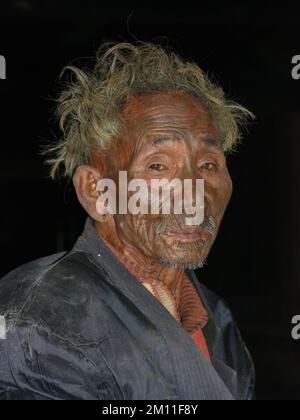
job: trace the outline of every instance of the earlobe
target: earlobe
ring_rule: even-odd
[[[92,200],[98,197],[98,194],[96,190],[96,185],[101,177],[100,173],[94,168],[90,166],[86,165],[82,165],[77,168],[73,177],[73,182],[77,195],[83,196],[86,200]]]
[[[103,217],[98,212],[96,206],[97,200],[99,196],[99,192],[97,190],[97,182],[101,179],[101,175],[98,170],[88,165],[82,165],[77,168],[73,177],[73,184],[79,201],[83,207],[87,212],[93,219],[98,221],[102,221]]]
[[[94,174],[90,173],[88,176],[88,181],[87,179],[88,185],[88,189],[91,196],[95,198],[98,198],[99,194],[96,189],[97,187],[96,179]]]

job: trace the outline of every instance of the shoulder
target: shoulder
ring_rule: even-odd
[[[41,325],[56,335],[69,338],[73,342],[77,343],[94,341],[109,335],[104,324],[99,322],[103,317],[103,305],[101,305],[101,292],[97,286],[95,278],[99,284],[101,277],[101,271],[95,272],[86,254],[82,252],[74,252],[68,253],[64,252],[36,260],[26,264],[9,273],[0,280],[0,315],[5,318],[7,329],[26,324]],[[95,323],[100,323],[96,329]]]
[[[113,395],[114,399],[121,399],[122,395],[115,378],[102,355],[96,350],[101,342],[110,336],[106,321],[105,305],[102,299],[101,284],[101,267],[96,269],[84,252],[70,252],[46,257],[29,263],[11,272],[0,280],[0,315],[5,328],[5,336],[0,342],[0,399],[106,399]]]
[[[0,279],[0,313],[6,312],[10,312],[10,309],[16,311],[23,305],[24,301],[31,293],[35,285],[42,280],[46,273],[50,270],[63,259],[66,253],[60,253],[38,259],[25,264],[13,270]]]

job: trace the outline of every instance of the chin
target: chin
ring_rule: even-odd
[[[206,263],[206,259],[204,258],[199,258],[201,259],[190,261],[174,261],[165,259],[161,259],[160,258],[159,263],[173,269],[182,269],[187,270],[185,269],[194,270],[200,268],[202,268]]]
[[[174,249],[171,249],[168,253],[164,252],[160,253],[158,257],[159,263],[175,269],[191,269],[202,268],[206,263],[208,252],[204,252],[204,249],[183,250]]]

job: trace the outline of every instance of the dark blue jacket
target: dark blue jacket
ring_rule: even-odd
[[[209,313],[209,321],[204,331],[212,359],[212,365],[208,362],[192,339],[158,300],[132,275],[128,272],[103,243],[94,228],[92,221],[88,219],[83,234],[70,252],[43,258],[20,267],[0,280],[0,320],[2,327],[2,336],[0,340],[0,399],[89,399],[112,400],[116,399],[177,400],[225,400],[238,399],[245,400],[253,398],[254,372],[252,361],[226,303],[200,284],[193,271],[186,271],[198,291]]]

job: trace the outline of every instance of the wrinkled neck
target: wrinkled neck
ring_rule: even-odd
[[[106,244],[112,252],[134,276],[140,279],[144,277],[158,279],[164,283],[176,297],[179,301],[182,280],[185,275],[184,269],[180,268],[172,268],[154,261],[150,258],[143,255],[140,251],[130,244],[120,240],[116,233],[114,235],[115,230],[103,223],[96,223],[95,226],[97,231],[101,238]]]

